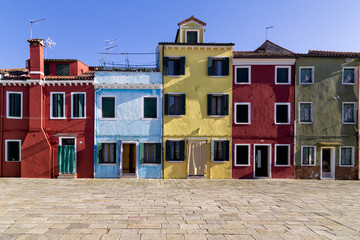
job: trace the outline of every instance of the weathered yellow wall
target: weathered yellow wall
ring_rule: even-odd
[[[168,49],[165,49],[164,56],[185,56],[185,75],[180,77],[170,77],[164,76],[164,94],[174,92],[186,94],[186,115],[179,117],[164,116],[163,123],[164,144],[167,139],[185,139],[188,137],[207,137],[207,178],[231,178],[231,160],[232,106],[232,47],[223,48],[224,46],[219,47],[215,46],[211,49],[211,46],[192,47],[190,46],[181,46],[181,49],[177,46],[168,45]],[[207,95],[211,93],[224,93],[229,95],[229,115],[222,117],[211,117],[207,115]],[[210,160],[210,139],[226,139],[230,141],[229,161],[217,163]],[[221,56],[230,58],[229,67],[230,65],[229,75],[224,77],[214,77],[208,76],[208,57],[212,56]],[[187,155],[184,162],[177,162],[175,163],[164,161],[164,178],[187,178]],[[187,154],[187,143],[185,146],[185,154]]]
[[[203,43],[204,41],[204,28],[200,25],[196,23],[192,22],[190,22],[182,26],[183,27],[179,29],[181,33],[179,37],[181,37],[181,41],[179,42],[185,43],[185,39],[186,31],[184,30],[198,30],[198,37],[199,43]]]

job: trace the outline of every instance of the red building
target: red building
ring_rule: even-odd
[[[1,99],[0,110],[1,114],[0,123],[0,152],[1,156],[0,167],[0,176],[7,177],[30,177],[49,178],[58,177],[59,173],[83,178],[93,177],[93,168],[94,106],[93,73],[89,71],[89,67],[78,60],[68,59],[44,59],[44,43],[42,39],[30,39],[30,58],[28,62],[28,69],[18,69],[0,70],[1,75],[0,82],[0,95]]]
[[[254,51],[235,51],[233,57],[233,115],[234,119],[233,124],[233,155],[232,178],[255,178],[259,177],[282,178],[294,178],[294,122],[295,54],[267,40],[259,48]]]

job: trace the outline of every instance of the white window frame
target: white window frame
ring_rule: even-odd
[[[291,121],[291,103],[287,103],[277,102],[274,105],[274,123],[277,125],[290,125]],[[279,123],[276,121],[277,111],[277,105],[287,105],[288,107],[288,122],[284,123]]]
[[[50,92],[50,119],[66,119],[66,111],[65,106],[66,98],[65,100],[66,95],[65,92]],[[53,95],[55,94],[62,94],[63,96],[63,108],[64,116],[62,117],[53,117]]]
[[[99,119],[102,120],[116,120],[117,118],[117,100],[116,95],[101,95],[100,98],[100,114]],[[115,110],[114,115],[116,117],[112,118],[103,118],[102,115],[102,98],[105,97],[113,97],[115,98],[114,101],[115,104],[114,105]]]
[[[357,84],[357,67],[343,67],[342,70],[342,84],[345,85],[353,85]],[[344,83],[344,70],[346,69],[353,69],[354,71],[354,83]]]
[[[5,162],[13,163],[20,162],[21,162],[21,140],[17,139],[6,139],[5,142]],[[6,160],[8,159],[8,145],[7,147],[8,142],[19,142],[19,161],[10,161]]]
[[[237,85],[245,85],[243,84],[250,85],[251,83],[251,66],[235,66],[234,72],[235,70],[235,76],[234,83]],[[244,82],[238,83],[237,80],[237,69],[239,69],[240,68],[247,68],[248,70],[248,82]]]
[[[251,154],[251,144],[234,144],[234,166],[251,166],[250,162],[251,158],[250,156]],[[248,164],[237,164],[237,146],[247,146],[248,148]]]
[[[316,166],[316,146],[306,145],[302,145],[301,148],[301,166]],[[303,164],[303,148],[305,147],[312,147],[314,150],[314,164]]]
[[[86,119],[86,92],[71,92],[71,119]],[[84,94],[84,117],[74,117],[73,114],[73,100],[74,102],[73,98],[74,94]]]
[[[291,85],[291,66],[275,66],[275,85]],[[288,82],[286,83],[278,83],[277,80],[277,69],[281,68],[279,69],[283,69],[282,68],[288,69]]]
[[[142,111],[141,109],[142,115],[141,119],[144,120],[155,120],[159,119],[159,97],[156,95],[147,95],[142,97]],[[156,114],[156,118],[145,118],[144,113],[144,102],[145,98],[156,98],[156,107],[157,111]]]
[[[291,145],[289,144],[275,144],[274,149],[275,147],[274,154],[274,159],[275,159],[274,161],[275,167],[290,167],[291,155]],[[279,146],[287,146],[288,148],[288,164],[284,165],[281,165],[277,164],[277,147]]]
[[[357,122],[357,106],[356,102],[342,102],[342,124],[356,124]],[[354,106],[354,122],[344,122],[344,104],[353,104]]]
[[[251,102],[235,102],[234,105],[234,113],[235,111],[234,118],[234,124],[241,125],[247,125],[251,124]],[[248,107],[248,122],[244,123],[240,122],[236,122],[237,114],[237,110],[236,106],[238,105],[247,105]]]
[[[200,40],[199,37],[200,39],[199,33],[199,29],[185,29],[185,43],[189,43],[187,41],[187,32],[197,32],[197,42],[198,44]]]
[[[355,153],[355,147],[353,146],[340,146],[339,159],[339,166],[342,167],[354,167]],[[350,148],[352,149],[351,160],[352,164],[350,165],[345,165],[341,164],[341,152],[342,148]]]
[[[302,66],[300,67],[299,68],[299,84],[302,85],[310,85],[314,84],[315,80],[314,75],[315,77],[315,67],[313,66]],[[312,82],[310,83],[301,83],[301,70],[304,69],[310,69],[308,68],[312,69]]]
[[[6,117],[9,119],[22,119],[23,117],[23,92],[9,91],[7,91],[6,94],[6,103],[7,101],[6,108],[7,108],[6,111]],[[10,102],[9,95],[12,94],[20,94],[21,99],[20,102],[20,117],[16,117],[12,116],[9,115],[10,106]]]
[[[299,102],[298,109],[299,115],[298,113],[299,117],[299,123],[304,124],[313,124],[313,102]],[[302,122],[301,119],[301,104],[311,104],[311,121],[309,122]]]

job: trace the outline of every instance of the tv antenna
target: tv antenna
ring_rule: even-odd
[[[266,40],[268,40],[268,29],[271,29],[275,27],[273,26],[270,26],[266,27]]]
[[[30,21],[31,29],[31,38],[29,39],[32,39],[32,24],[38,22],[46,20],[44,19],[36,19],[38,20],[34,20]]]
[[[109,44],[113,44],[117,39],[114,39],[110,40],[105,40],[106,44],[106,59],[105,66],[108,61],[108,50],[109,50],[118,46],[118,45],[109,46]]]
[[[48,37],[45,43],[48,48],[52,49],[53,46],[56,46],[56,42],[55,42],[49,37]],[[45,59],[47,54],[47,49],[45,47]]]

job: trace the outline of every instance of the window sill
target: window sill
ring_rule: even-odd
[[[224,78],[228,76],[222,75],[218,75],[220,76],[215,75],[212,75],[208,77],[219,78]]]
[[[208,115],[211,117],[226,117],[228,115]]]
[[[218,160],[211,160],[211,162],[218,163],[225,163],[230,161],[228,160],[220,160],[222,161]]]
[[[164,116],[171,117],[183,117],[185,115],[166,115]]]
[[[275,163],[274,167],[290,167],[290,164],[286,165],[276,165]]]
[[[275,123],[275,125],[290,125],[290,123]]]
[[[234,122],[235,125],[251,125],[251,123],[250,122],[244,123]]]
[[[235,167],[249,167],[252,165],[249,164],[245,164],[247,165],[243,164],[234,164]]]
[[[167,162],[174,163],[182,163],[186,160],[166,160]]]
[[[118,164],[116,163],[100,163],[97,165],[104,166],[115,166]]]
[[[9,161],[5,160],[5,162],[10,163],[17,163],[21,162],[21,160],[17,161]]]
[[[86,117],[71,117],[71,119],[86,119]]]
[[[63,117],[59,118],[51,117],[49,118],[52,120],[65,120],[67,118]]]
[[[313,85],[315,83],[311,82],[313,83],[299,83],[299,85]]]
[[[7,116],[7,119],[24,119],[21,117],[15,117]]]
[[[251,85],[251,83],[249,82],[239,82],[241,83],[237,82],[234,82],[235,85]]]
[[[101,120],[105,121],[110,120],[111,121],[118,120],[115,118],[100,118],[97,120]]]
[[[339,165],[339,167],[354,167],[354,165]]]
[[[140,165],[151,166],[157,166],[161,164],[162,163],[143,163]]]
[[[167,77],[176,77],[179,78],[184,76],[182,75],[164,75]]]
[[[356,122],[342,122],[342,124],[347,124],[345,125],[352,124],[356,124]]]
[[[344,83],[344,82],[341,84],[346,85],[356,85],[356,83]]]
[[[309,165],[301,164],[301,167],[316,167],[315,163],[314,165]]]
[[[279,83],[275,82],[275,85],[291,85],[291,83]]]
[[[301,124],[309,124],[307,125],[312,124],[313,124],[313,122],[298,122]]]
[[[140,120],[159,120],[159,118],[140,118]]]

